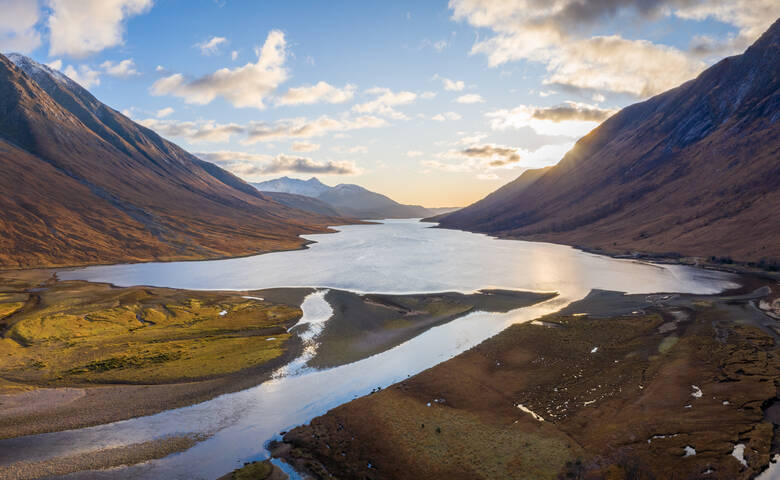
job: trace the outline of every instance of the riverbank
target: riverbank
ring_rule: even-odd
[[[300,340],[286,331],[301,317],[300,303],[312,289],[278,289],[255,292],[198,292],[146,287],[115,288],[110,285],[76,281],[61,282],[40,272],[4,272],[0,277],[0,341],[3,353],[0,358],[0,438],[4,438],[83,427],[125,419],[201,402],[220,394],[251,387],[269,378],[273,371],[297,357],[302,349]]]
[[[272,446],[273,453],[315,478],[402,478],[414,471],[415,478],[701,478],[751,478],[767,467],[772,454],[780,452],[780,438],[775,411],[780,383],[780,352],[777,341],[780,323],[760,310],[760,304],[771,305],[780,295],[776,282],[748,276],[742,289],[714,296],[661,294],[634,295],[597,291],[557,313],[526,324],[515,325],[465,353],[380,392],[349,402],[284,435],[283,442]]]
[[[548,243],[568,246],[586,252],[618,259],[627,259],[659,264],[682,265],[743,275],[756,275],[780,282],[780,259],[764,259],[757,261],[744,261],[736,260],[729,256],[708,256],[686,255],[674,252],[649,252],[633,250],[629,251],[614,248],[589,246],[571,242],[557,241],[544,235],[516,236],[473,231],[498,239]],[[437,224],[433,228],[460,230],[456,228],[439,226],[437,216],[420,220],[421,222]]]
[[[190,291],[148,287],[117,288],[110,285],[76,281],[60,281],[40,270],[0,274],[0,343],[3,347],[0,369],[0,439],[90,426],[146,415],[205,401],[222,394],[248,389],[269,379],[275,371],[302,355],[303,345],[299,336],[308,326],[293,327],[301,318],[303,301],[314,289],[285,288],[240,292]],[[310,366],[338,366],[389,349],[424,331],[475,311],[504,312],[550,299],[554,294],[502,291],[488,291],[468,295],[456,293],[405,295],[361,295],[331,289],[326,297],[334,312],[318,339],[317,354],[309,360]]]

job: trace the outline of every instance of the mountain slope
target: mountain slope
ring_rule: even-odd
[[[327,186],[314,177],[306,181],[287,177],[282,177],[277,179],[252,184],[259,190],[263,192],[281,192],[315,198],[329,205],[343,216],[348,217],[366,219],[399,218],[419,218],[437,214],[443,211],[450,211],[454,209],[430,209],[417,205],[407,205],[401,204],[384,195],[376,193],[354,184],[340,184],[334,187]],[[303,201],[298,203],[303,207]]]
[[[576,143],[560,162],[528,186],[514,187],[510,184],[502,191],[500,201],[485,200],[439,219],[443,227],[467,229],[504,236],[572,244],[615,252],[635,251],[705,256],[730,256],[747,262],[780,257],[780,121],[780,20],[743,54],[722,60],[691,81],[641,103],[626,107]]]
[[[546,167],[538,169],[530,169],[523,172],[519,177],[466,208],[425,219],[425,221],[430,221],[437,222],[446,217],[451,222],[456,222],[460,220],[467,221],[474,216],[488,216],[496,209],[501,208],[504,203],[512,200],[512,198],[530,186],[539,178],[553,167]]]
[[[263,195],[280,204],[308,212],[321,215],[336,217],[348,217],[343,213],[338,211],[336,208],[317,198],[297,194],[282,192],[263,192]]]
[[[132,261],[206,258],[298,247],[302,241],[297,234],[322,231],[335,221],[275,203],[232,174],[199,159],[99,102],[87,91],[63,75],[20,55],[0,56],[0,171],[0,187],[4,193],[0,198],[0,267],[47,266]]]

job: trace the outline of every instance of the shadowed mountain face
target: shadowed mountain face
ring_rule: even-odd
[[[442,226],[534,240],[542,240],[601,249],[616,253],[635,251],[705,256],[730,256],[738,260],[780,259],[780,69],[780,20],[743,54],[722,60],[691,81],[644,102],[627,107],[577,142],[558,165],[543,172],[528,172],[490,196],[462,210],[438,218]]]
[[[323,202],[343,216],[364,219],[403,218],[419,218],[437,214],[454,209],[428,208],[417,205],[407,205],[401,204],[383,195],[373,192],[354,184],[340,184],[333,187],[327,186],[314,177],[306,181],[287,177],[283,177],[264,182],[251,184],[263,192],[277,192],[313,198]],[[272,197],[277,201],[318,213],[323,209],[321,204],[316,205],[317,210],[312,210],[299,199],[293,203],[289,203],[293,197],[284,197],[280,195]]]
[[[88,92],[62,74],[20,55],[0,56],[0,172],[0,231],[0,267],[23,267],[135,261],[207,258],[299,247],[302,241],[297,234],[323,231],[333,220],[278,204],[227,171],[199,159],[98,101]]]

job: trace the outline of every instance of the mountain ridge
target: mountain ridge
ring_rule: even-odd
[[[272,201],[232,174],[194,156],[104,104],[64,75],[20,55],[0,56],[0,169],[0,188],[9,193],[0,197],[0,226],[5,233],[0,240],[0,267],[63,266],[136,261],[214,258],[301,247],[300,233],[326,232],[327,225],[345,222],[298,210]],[[15,59],[27,72],[11,61]]]
[[[637,252],[693,256],[726,256],[745,261],[775,260],[780,258],[780,244],[775,233],[780,230],[780,191],[776,188],[780,180],[780,82],[776,74],[780,67],[780,20],[742,54],[724,59],[682,85],[647,100],[624,108],[577,142],[561,161],[529,185],[504,193],[504,200],[484,210],[487,198],[439,219],[441,227],[466,229],[506,237],[570,244],[615,253]]]

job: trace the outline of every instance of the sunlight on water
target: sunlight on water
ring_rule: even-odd
[[[264,443],[285,431],[353,398],[390,385],[448,359],[494,335],[514,323],[529,321],[560,309],[596,288],[634,293],[670,292],[715,293],[734,285],[726,274],[673,265],[663,266],[593,255],[560,245],[504,240],[464,232],[429,228],[430,224],[398,219],[381,224],[339,227],[340,233],[306,237],[317,241],[309,249],[228,260],[103,266],[61,272],[60,278],[109,282],[120,285],[142,284],[193,289],[255,289],[288,286],[314,287],[320,289],[307,296],[303,304],[304,316],[295,328],[307,341],[304,355],[280,370],[272,380],[243,391],[224,395],[200,404],[96,427],[0,441],[0,464],[19,459],[36,460],[87,451],[101,447],[126,445],[178,433],[202,433],[211,436],[185,452],[132,467],[89,473],[88,478],[216,478],[248,461],[266,457]],[[333,311],[324,298],[328,287],[363,292],[400,293],[446,291],[470,292],[487,287],[559,292],[559,296],[543,303],[501,314],[475,312],[434,328],[394,348],[352,364],[319,371],[304,366],[316,349],[316,337]]]

